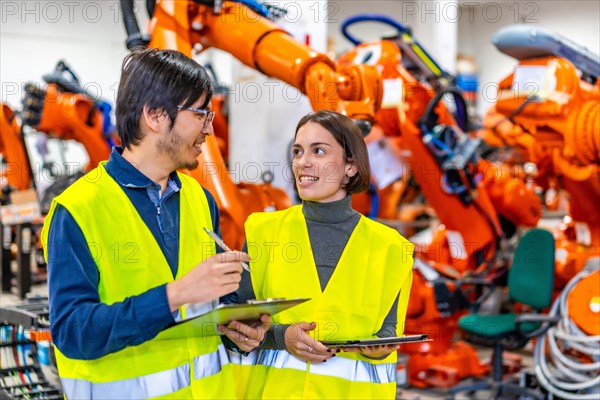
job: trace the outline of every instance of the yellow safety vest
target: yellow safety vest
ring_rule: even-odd
[[[66,397],[74,399],[144,398],[208,398],[212,399],[235,398],[233,375],[227,353],[219,337],[210,337],[179,339],[162,339],[162,333],[151,340],[93,360],[71,359],[57,351],[58,370]],[[174,280],[166,259],[154,237],[127,196],[102,165],[80,179],[54,200],[43,229],[42,236],[47,258],[48,234],[57,203],[67,209],[81,229],[98,268],[100,279],[98,289],[100,301],[109,305]],[[180,224],[178,278],[184,275],[208,256],[215,254],[214,242],[203,232],[203,227],[213,228],[206,195],[199,184],[188,176],[179,174],[182,184],[180,195]],[[93,340],[93,326],[81,326],[82,334]]]
[[[290,324],[303,321],[316,322],[317,328],[308,334],[318,340],[338,340],[374,337],[381,327],[399,293],[397,335],[403,334],[405,314],[412,281],[413,245],[392,229],[363,217],[358,222],[324,291],[322,292],[301,205],[283,211],[252,214],[246,223],[247,244],[252,261],[252,283],[257,298],[309,298],[313,300],[272,316],[275,324]],[[339,353],[325,363],[313,364],[298,359],[285,350],[259,350],[246,357],[233,358],[241,397],[248,398],[297,399],[340,399],[359,398],[394,399],[396,392],[395,370],[397,357],[395,352],[381,360],[373,360],[356,353]]]

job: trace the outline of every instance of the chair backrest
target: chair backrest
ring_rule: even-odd
[[[529,230],[520,240],[515,251],[513,263],[509,271],[508,280],[509,296],[514,300],[529,305],[535,309],[540,310],[547,307],[551,304],[551,298],[553,290],[555,269],[555,242],[552,234],[548,231],[538,228]]]

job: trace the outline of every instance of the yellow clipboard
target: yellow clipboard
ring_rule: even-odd
[[[267,314],[272,315],[292,307],[310,300],[306,298],[299,298],[295,299],[278,299],[252,300],[244,304],[223,304],[208,312],[180,322],[162,331],[155,339],[177,339],[191,337],[215,336],[221,334],[216,330],[217,325],[224,324],[234,320],[250,324],[259,321],[262,314]]]

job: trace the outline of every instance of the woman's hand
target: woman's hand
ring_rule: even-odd
[[[285,336],[285,343],[287,351],[301,360],[313,363],[321,363],[335,356],[335,350],[327,348],[326,346],[310,337],[307,332],[315,329],[316,325],[314,322],[310,323],[306,322],[301,322],[290,326],[286,329]]]
[[[399,349],[399,344],[394,344],[390,345],[383,345],[360,347],[352,347],[344,348],[343,351],[348,352],[356,352],[361,354],[369,358],[376,359],[382,358]]]
[[[218,330],[225,335],[235,343],[237,347],[245,352],[249,352],[253,350],[263,342],[266,332],[269,328],[272,322],[271,317],[267,314],[262,314],[259,322],[249,325],[243,323],[238,321],[230,321],[227,326],[221,325],[218,326]]]

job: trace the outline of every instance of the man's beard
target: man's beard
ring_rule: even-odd
[[[194,159],[191,163],[180,159],[180,150],[186,146],[180,136],[175,132],[171,130],[166,138],[160,139],[157,144],[157,148],[158,154],[167,154],[174,162],[176,166],[175,170],[183,169],[187,169],[192,170],[197,168],[199,164],[198,160]]]

